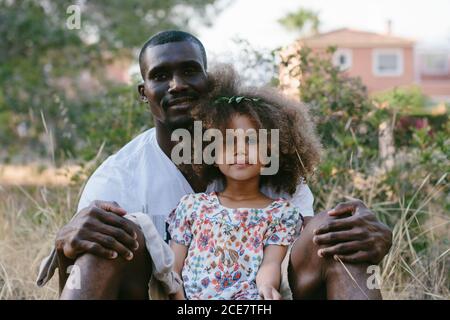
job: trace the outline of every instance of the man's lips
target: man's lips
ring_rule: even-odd
[[[178,98],[170,100],[166,105],[166,108],[185,108],[190,106],[190,102],[191,102],[195,99],[191,97],[184,97],[182,98]]]

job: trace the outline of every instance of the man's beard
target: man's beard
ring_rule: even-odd
[[[166,125],[170,131],[173,131],[177,129],[186,129],[191,130],[193,125],[193,119],[191,115],[187,114],[182,116],[177,117],[174,119],[166,119]]]
[[[192,128],[193,124],[193,118],[191,114],[192,109],[194,104],[196,104],[199,98],[199,94],[195,92],[190,92],[169,96],[164,96],[161,102],[161,106],[168,116],[166,119],[166,126],[172,131],[179,128],[188,129]],[[170,100],[177,99],[182,99],[187,98],[192,100],[190,103],[192,104],[190,110],[184,114],[170,116],[170,108],[169,104]]]

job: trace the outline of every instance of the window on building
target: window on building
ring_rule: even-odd
[[[422,73],[426,75],[447,75],[449,72],[449,54],[445,53],[429,53],[421,55]]]
[[[341,71],[342,71],[346,70],[350,68],[352,64],[352,51],[349,49],[339,49],[334,53],[333,58],[333,63],[334,65],[339,67]]]
[[[403,51],[400,49],[376,49],[373,53],[373,71],[376,76],[399,76],[403,74]]]

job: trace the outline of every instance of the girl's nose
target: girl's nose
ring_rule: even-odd
[[[245,164],[246,160],[246,154],[245,150],[241,150],[243,151],[238,151],[236,154],[236,163],[239,164]]]
[[[238,155],[246,155],[247,151],[247,147],[245,144],[244,146],[235,144],[235,154]]]

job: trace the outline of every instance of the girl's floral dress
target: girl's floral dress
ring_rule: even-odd
[[[298,209],[289,202],[281,198],[274,201],[268,206],[260,209],[250,208],[231,209],[221,205],[216,192],[191,194],[184,196],[177,207],[168,217],[169,231],[172,240],[189,248],[182,272],[182,278],[187,299],[260,299],[256,285],[256,276],[263,257],[263,250],[266,245],[280,245],[287,246],[292,243],[301,226],[303,219]]]

